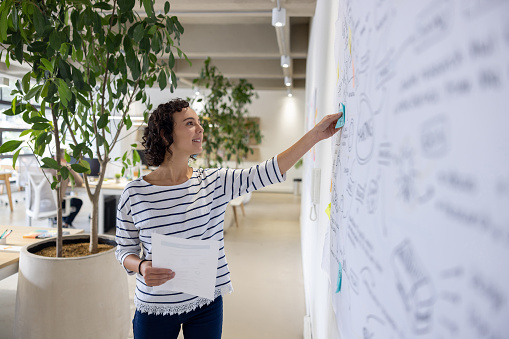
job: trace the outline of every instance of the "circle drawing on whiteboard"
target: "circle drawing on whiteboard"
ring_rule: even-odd
[[[362,94],[359,108],[357,134],[356,142],[357,159],[360,164],[364,164],[368,162],[372,156],[374,145],[374,123],[373,114],[370,106],[366,96]]]

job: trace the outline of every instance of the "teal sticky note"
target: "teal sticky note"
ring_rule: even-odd
[[[342,266],[340,262],[339,264],[338,275],[337,280],[337,284],[336,293],[340,292],[341,291],[342,277]]]
[[[344,104],[342,103],[340,103],[339,106],[339,112],[341,112],[343,113],[341,117],[342,118],[339,118],[337,123],[335,127],[336,128],[340,128],[344,126],[346,118],[346,108]]]

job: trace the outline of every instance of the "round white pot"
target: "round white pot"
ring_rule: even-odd
[[[130,313],[127,274],[115,258],[115,249],[89,256],[76,258],[52,258],[31,254],[51,243],[54,245],[55,239],[48,239],[26,247],[21,250],[20,256],[15,318],[15,333],[17,338],[28,339],[88,338],[127,339],[130,326]],[[89,235],[64,236],[64,243],[81,240],[88,243]],[[116,245],[112,236],[100,236],[99,243],[109,243]]]

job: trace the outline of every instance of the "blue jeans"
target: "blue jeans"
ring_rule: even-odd
[[[183,332],[185,339],[220,339],[222,334],[223,306],[222,296],[218,296],[212,303],[187,313],[170,315],[158,315],[143,313],[136,310],[133,322],[134,339],[177,339],[182,324]]]

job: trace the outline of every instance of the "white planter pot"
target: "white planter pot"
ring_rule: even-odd
[[[54,243],[54,239],[48,239],[21,249],[16,301],[15,328],[16,337],[22,339],[47,339],[112,338],[127,339],[130,326],[130,311],[127,278],[126,272],[117,261],[114,254],[115,249],[89,256],[76,258],[52,258],[35,255],[30,252],[48,243]],[[64,236],[64,243],[78,239],[89,239],[89,235]],[[100,242],[113,241],[114,237],[100,235]]]

